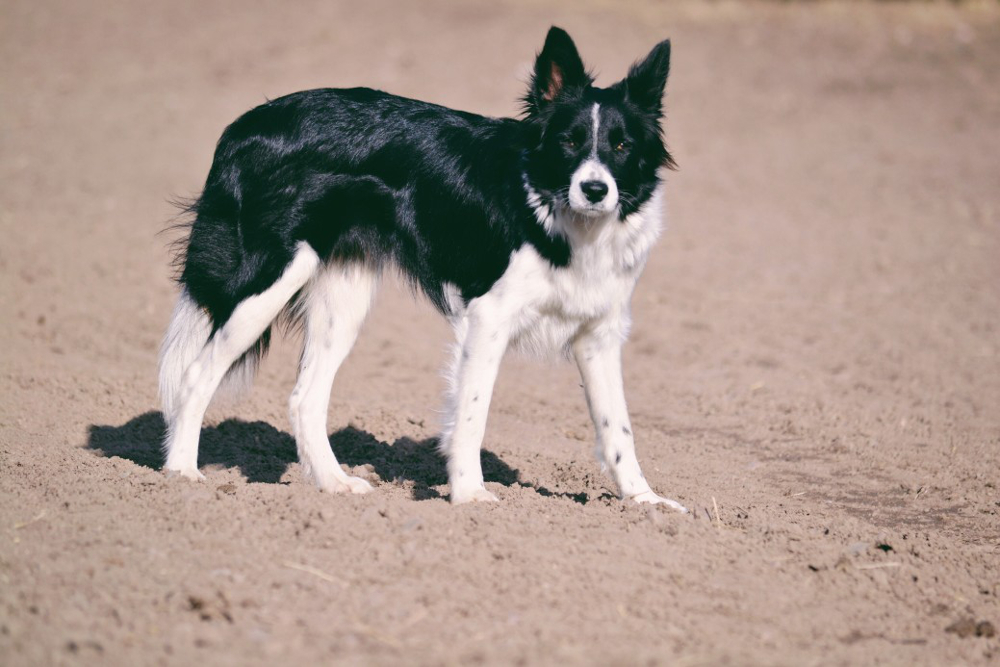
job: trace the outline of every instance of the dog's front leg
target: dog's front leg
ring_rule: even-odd
[[[634,438],[625,400],[621,367],[621,344],[615,340],[603,339],[585,332],[574,342],[573,353],[581,374],[589,408],[596,432],[598,459],[611,473],[619,489],[620,496],[641,503],[664,504],[683,512],[688,511],[675,501],[661,497],[652,491],[641,470],[635,452]]]
[[[485,488],[481,464],[480,452],[495,380],[509,340],[509,325],[501,315],[499,308],[487,294],[470,303],[468,310],[456,327],[458,337],[452,369],[447,421],[440,448],[447,456],[447,463],[452,505],[476,501],[497,501],[497,497]]]

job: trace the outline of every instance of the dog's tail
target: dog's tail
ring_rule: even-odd
[[[159,391],[164,418],[168,426],[173,424],[178,409],[182,384],[186,371],[206,346],[213,334],[213,324],[208,312],[197,304],[186,289],[182,288],[161,346],[159,361]],[[212,400],[236,400],[248,391],[252,384],[260,360],[266,351],[269,335],[268,330],[245,354],[230,367]]]
[[[176,413],[181,385],[185,372],[206,345],[212,332],[212,326],[208,313],[201,309],[184,288],[179,296],[161,346],[159,361],[159,391],[164,418],[168,425],[173,423]]]

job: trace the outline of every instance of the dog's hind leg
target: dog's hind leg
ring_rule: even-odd
[[[193,479],[203,479],[197,468],[198,443],[203,417],[212,397],[230,366],[257,341],[279,313],[317,270],[320,259],[308,244],[300,243],[292,260],[278,279],[267,289],[240,302],[224,325],[214,333],[185,372],[176,399],[176,406],[165,444],[166,454],[165,471]]]
[[[327,416],[332,385],[338,369],[352,348],[371,304],[377,281],[377,272],[361,263],[335,263],[316,274],[304,290],[300,306],[304,312],[305,341],[301,360],[299,377],[289,400],[290,415],[300,460],[306,473],[322,491],[365,493],[373,488],[365,480],[347,475],[341,467],[331,448],[327,431]]]

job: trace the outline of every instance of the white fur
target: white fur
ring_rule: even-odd
[[[665,503],[682,511],[681,505],[653,494],[641,472],[636,457],[621,379],[620,350],[630,327],[629,299],[660,228],[662,194],[659,190],[640,210],[620,222],[616,215],[582,216],[568,209],[542,210],[536,193],[527,188],[528,201],[549,230],[567,237],[573,251],[569,267],[555,268],[527,244],[513,253],[506,272],[487,293],[469,302],[467,309],[453,318],[457,339],[456,352],[451,366],[448,411],[441,447],[447,454],[452,503],[478,500],[496,500],[484,487],[479,457],[489,404],[499,363],[508,344],[539,355],[572,353],[580,368],[597,434],[599,459],[612,473],[622,496],[641,502]]]
[[[333,263],[315,274],[303,290],[301,305],[304,322],[305,339],[298,380],[289,400],[290,415],[300,460],[307,475],[311,477],[320,489],[331,492],[367,493],[372,488],[365,480],[347,475],[340,466],[330,446],[327,431],[327,416],[332,383],[341,364],[351,350],[370,307],[377,284],[377,272],[360,263]]]
[[[591,112],[593,128],[592,131],[593,140],[592,147],[592,155],[596,155],[599,138],[600,118],[600,105],[596,102],[592,108]]]
[[[449,310],[449,318],[456,339],[450,347],[450,358],[444,370],[446,385],[444,413],[438,445],[441,454],[447,456],[450,448],[450,444],[455,427],[458,403],[458,373],[462,359],[462,352],[468,330],[468,320],[466,316],[466,307],[458,289],[454,284],[446,283],[444,287],[445,300]]]
[[[445,282],[443,286],[444,301],[448,311],[449,316],[454,316],[464,311],[465,306],[460,291],[456,285]]]
[[[204,479],[197,467],[198,440],[205,411],[221,381],[232,365],[263,333],[278,314],[315,273],[320,259],[311,247],[300,242],[293,259],[280,278],[267,290],[244,300],[236,307],[226,324],[212,335],[183,372],[182,379],[176,387],[169,380],[164,395],[172,396],[168,423],[165,470],[192,479]],[[170,359],[172,379],[173,368],[180,358],[180,352],[167,354]],[[182,319],[192,316],[181,314]]]
[[[212,328],[208,314],[198,306],[184,288],[179,296],[161,347],[159,363],[159,379],[161,403],[165,422],[169,426],[173,423],[177,406],[177,394],[185,371],[201,351],[211,334]],[[257,357],[251,357],[236,365],[231,366],[224,376],[212,398],[212,404],[221,400],[236,400],[248,391],[252,385],[258,361]]]
[[[509,340],[512,318],[508,310],[508,303],[493,287],[489,292],[471,301],[461,316],[453,319],[457,341],[450,371],[448,402],[448,414],[441,440],[441,449],[447,454],[452,503],[459,504],[471,501],[495,501],[496,497],[484,488],[480,457],[480,450],[496,376]]]
[[[571,178],[568,199],[571,208],[581,214],[599,218],[603,218],[616,211],[618,207],[619,194],[616,182],[607,167],[594,156],[586,160],[576,169]],[[606,196],[600,201],[592,204],[587,198],[582,189],[582,183],[595,180],[603,182],[608,188]]]
[[[160,349],[159,362],[159,390],[164,418],[168,426],[174,422],[177,405],[177,395],[184,373],[190,364],[198,355],[208,340],[211,330],[211,322],[207,313],[199,307],[184,288],[179,295]]]
[[[525,177],[523,182],[527,195],[527,202],[534,213],[536,218],[550,236],[557,233],[553,228],[554,218],[551,207],[543,201],[541,195],[532,188]]]

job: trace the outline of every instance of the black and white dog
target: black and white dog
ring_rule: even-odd
[[[553,26],[537,59],[521,119],[493,119],[362,88],[306,91],[273,100],[246,113],[224,130],[203,193],[190,207],[194,219],[179,259],[181,292],[161,350],[160,388],[167,427],[165,471],[202,480],[197,464],[199,434],[205,412],[219,385],[249,380],[267,346],[272,325],[283,312],[302,324],[305,339],[299,377],[290,399],[290,414],[301,465],[323,491],[365,493],[372,489],[366,481],[345,474],[331,449],[326,424],[331,385],[369,310],[380,272],[389,264],[398,267],[451,322],[457,335],[440,450],[446,455],[452,503],[497,500],[484,486],[480,453],[495,377],[509,345],[540,354],[564,353],[578,363],[596,432],[598,461],[610,471],[623,498],[684,508],[654,493],[640,470],[622,385],[621,349],[630,328],[630,297],[661,227],[661,168],[674,166],[661,133],[662,99],[669,67],[670,42],[661,42],[619,82],[606,89],[595,88],[568,33]]]

